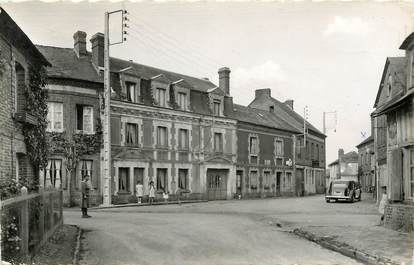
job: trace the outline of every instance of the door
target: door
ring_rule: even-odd
[[[280,187],[281,179],[281,174],[283,173],[279,172],[276,172],[276,195],[278,195],[278,197],[281,193]]]
[[[296,191],[298,196],[304,196],[305,189],[304,176],[304,170],[302,169],[297,169],[296,172]]]
[[[239,170],[237,171],[236,172],[236,193],[240,195],[242,194],[243,180],[243,171]]]
[[[225,200],[227,197],[227,174],[228,170],[214,169],[208,169],[207,172],[207,196],[208,200]]]

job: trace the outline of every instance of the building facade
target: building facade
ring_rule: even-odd
[[[414,43],[414,33],[411,33],[404,41],[400,47],[400,49],[405,51],[405,56],[394,58],[387,58],[380,86],[375,104],[376,109],[372,115],[377,118],[383,117],[385,122],[386,136],[386,153],[387,161],[386,165],[388,176],[385,182],[387,189],[387,195],[391,204],[386,207],[385,227],[386,226],[396,229],[401,229],[407,231],[413,231],[414,203],[414,96],[413,81]],[[378,185],[382,184],[379,180]]]
[[[370,136],[363,141],[357,146],[359,159],[358,160],[358,179],[362,187],[363,191],[368,192],[373,192],[375,189],[375,183],[376,183],[374,171],[375,167],[374,144],[374,140],[372,136]]]
[[[225,67],[218,70],[219,86],[207,80],[180,74],[111,57],[111,114],[110,118],[111,138],[111,187],[113,203],[126,203],[136,201],[135,186],[140,181],[144,186],[144,202],[147,198],[150,181],[155,183],[158,199],[167,191],[172,199],[229,199],[235,197],[262,197],[301,194],[310,194],[324,191],[325,136],[309,124],[308,147],[303,149],[303,157],[297,154],[296,143],[303,129],[299,124],[304,120],[291,107],[283,103],[272,110],[263,110],[254,106],[246,107],[234,104],[230,92],[230,69]],[[100,121],[103,114],[103,34],[97,33],[90,39],[92,50],[86,51],[86,33],[79,31],[74,34],[74,48],[64,48],[37,46],[47,58],[52,61],[53,67],[48,71],[49,85],[50,133],[55,142],[64,142],[63,146],[69,146],[72,142],[78,159],[71,159],[69,149],[56,149],[51,158],[46,172],[42,172],[43,180],[49,179],[51,170],[59,177],[68,203],[79,203],[79,182],[84,175],[91,175],[93,204],[102,204],[103,176],[100,164],[104,152],[100,143],[101,130]],[[295,172],[302,171],[299,185]],[[257,96],[264,91],[258,89]],[[93,146],[86,150],[83,146]]]
[[[304,118],[294,111],[293,100],[288,100],[283,103],[272,97],[270,89],[257,89],[255,95],[255,99],[249,105],[249,107],[259,109],[273,113],[292,126],[300,133],[295,134],[295,139],[293,143],[294,149],[293,163],[295,171],[295,191],[299,197],[306,194],[323,193],[325,190],[325,163],[326,159],[325,144],[325,140],[326,136],[310,123],[305,120],[306,128],[306,138],[303,134],[304,128]]]
[[[43,67],[50,65],[43,55],[39,52],[31,41],[6,12],[4,9],[0,8],[0,52],[0,100],[2,103],[0,107],[0,180],[13,179],[24,184],[33,181],[37,182],[38,173],[35,166],[29,158],[28,152],[23,131],[26,128],[37,125],[38,119],[29,108],[27,97],[30,87],[30,76],[34,71],[38,71]]]
[[[338,149],[338,159],[328,165],[330,173],[329,179],[326,184],[327,186],[334,180],[348,180],[358,182],[358,161],[359,163],[358,154],[354,151],[349,152],[345,154],[343,149]]]

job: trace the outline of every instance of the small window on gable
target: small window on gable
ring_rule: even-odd
[[[393,78],[393,77],[391,74],[388,79],[387,86],[387,96],[390,97],[392,92]]]
[[[165,107],[166,105],[166,89],[162,88],[158,88],[156,89],[156,93],[155,97],[156,96],[155,100],[156,100],[158,105],[162,107]]]
[[[270,106],[269,108],[269,112],[274,113],[274,106]]]
[[[220,101],[216,100],[214,100],[213,105],[213,114],[216,116],[220,116],[221,110],[220,112],[221,106]]]
[[[187,108],[187,94],[182,92],[180,92],[179,91],[178,96],[177,102],[179,106],[182,110],[186,110]]]

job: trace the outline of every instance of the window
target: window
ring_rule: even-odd
[[[167,180],[167,169],[163,168],[161,169],[157,169],[157,185],[156,187],[158,191],[160,191],[164,192],[168,190],[167,185],[168,181]]]
[[[393,77],[391,74],[388,79],[387,86],[387,96],[389,97],[391,96],[392,88],[393,81]]]
[[[189,143],[188,134],[188,130],[186,129],[179,129],[178,138],[179,136],[178,143],[179,149],[184,150],[188,149],[188,141]]]
[[[263,179],[264,178],[263,182],[265,190],[267,187],[267,189],[270,188],[271,182],[271,175],[269,171],[266,171],[263,173],[264,175]]]
[[[130,190],[130,185],[129,172],[129,168],[119,168],[119,177],[118,188],[118,192],[129,192]]]
[[[319,146],[320,145],[316,144],[316,150],[315,148],[316,153],[315,158],[316,160],[320,160],[320,153]]]
[[[291,186],[292,182],[292,173],[290,172],[286,172],[287,184],[289,187]]]
[[[258,182],[258,178],[257,171],[251,171],[250,174],[250,184],[252,189],[257,189]]]
[[[178,172],[178,185],[179,189],[189,190],[188,175],[188,169],[179,169]]]
[[[80,170],[79,174],[81,181],[87,174],[89,177],[90,183],[92,183],[92,179],[93,177],[92,172],[92,168],[93,160],[80,160],[79,165],[79,170]],[[75,182],[75,184],[77,188],[77,184]]]
[[[135,83],[131,82],[125,82],[127,95],[127,100],[131,102],[139,102],[139,92]]]
[[[414,197],[414,149],[413,147],[410,151],[410,182],[411,194],[410,192],[411,197]]]
[[[187,108],[187,94],[182,92],[180,92],[179,91],[178,96],[177,102],[180,107],[182,110],[186,110]]]
[[[49,102],[48,103],[48,112],[47,116],[48,124],[47,129],[48,131],[61,132],[63,131],[63,103]]]
[[[166,89],[161,88],[157,88],[156,91],[156,100],[159,106],[165,107],[166,105]]]
[[[249,148],[250,146],[250,154],[258,154],[258,141],[257,137],[250,137]]]
[[[222,148],[223,143],[222,138],[222,133],[214,133],[214,151],[217,152],[221,152],[223,151]]]
[[[93,131],[93,108],[94,107],[90,106],[76,105],[77,111],[77,130],[81,131],[85,133],[92,133]]]
[[[128,146],[138,146],[139,142],[138,135],[138,124],[132,123],[126,123],[125,130],[125,144]]]
[[[15,70],[16,76],[16,83],[15,88],[16,86],[15,100],[15,109],[17,112],[21,112],[25,110],[26,98],[25,92],[26,90],[25,74],[25,70],[20,64],[16,62]]]
[[[161,126],[157,127],[157,145],[160,147],[168,147],[167,129],[167,127],[164,127]]]
[[[142,168],[134,168],[134,174],[135,184],[139,182],[142,184],[144,183],[144,170],[146,169]]]
[[[214,101],[213,104],[213,114],[216,116],[220,116],[221,110],[220,112],[221,106],[220,101]]]
[[[269,112],[274,113],[274,106],[270,106],[269,108]]]
[[[275,140],[275,155],[278,156],[283,156],[284,154],[284,147],[283,140],[278,138],[276,139]]]
[[[44,187],[50,187],[59,188],[61,184],[61,170],[62,160],[58,159],[52,159],[50,160],[49,160],[47,165],[44,171]]]

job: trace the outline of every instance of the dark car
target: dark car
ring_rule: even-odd
[[[341,200],[350,201],[348,202],[360,201],[361,199],[361,189],[360,184],[356,182],[351,180],[335,180],[330,183],[325,196],[326,203],[327,201],[328,203],[332,200],[336,202],[336,201]]]

